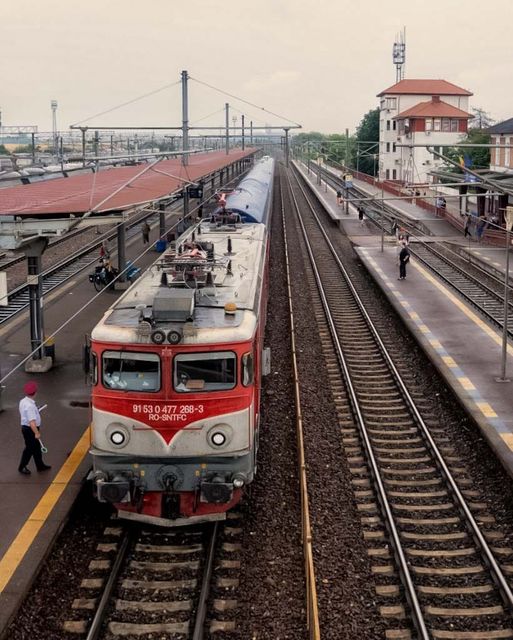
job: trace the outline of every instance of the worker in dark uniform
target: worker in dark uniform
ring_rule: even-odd
[[[410,257],[410,253],[407,246],[407,242],[403,241],[401,250],[399,254],[399,280],[406,279],[406,265],[409,261]]]
[[[39,410],[35,403],[34,398],[37,392],[37,384],[34,382],[27,382],[24,386],[25,397],[19,403],[20,420],[25,446],[23,451],[18,469],[21,474],[28,475],[31,473],[27,466],[33,456],[36,467],[38,471],[45,471],[52,467],[43,463],[40,439],[40,433],[41,419]]]
[[[149,243],[149,239],[150,227],[146,220],[142,226],[142,230],[143,244],[145,244]]]

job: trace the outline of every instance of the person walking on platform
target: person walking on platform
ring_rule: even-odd
[[[399,254],[399,280],[406,279],[406,265],[409,261],[410,257],[410,253],[407,246],[406,242],[403,241],[401,250]]]
[[[359,205],[358,210],[358,217],[360,221],[360,225],[363,226],[364,224],[364,214],[365,212],[363,207]]]
[[[339,190],[337,190],[336,195],[337,205],[341,205],[342,201],[342,192]]]
[[[42,457],[42,452],[40,440],[40,431],[41,419],[39,410],[35,403],[34,398],[37,392],[37,384],[31,381],[24,384],[24,391],[25,395],[19,403],[19,407],[21,427],[25,445],[21,458],[18,470],[21,474],[28,475],[31,473],[27,466],[33,456],[37,470],[42,472],[51,468],[51,466],[44,463]]]
[[[145,244],[149,243],[149,239],[150,227],[146,220],[142,226],[142,230],[143,244]]]

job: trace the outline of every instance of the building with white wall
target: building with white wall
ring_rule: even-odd
[[[513,173],[513,149],[507,148],[492,148],[490,150],[490,170],[505,173]],[[513,117],[486,129],[486,132],[490,134],[491,138],[491,144],[509,145],[513,145]]]
[[[460,141],[467,133],[469,119],[473,117],[468,111],[468,101],[472,93],[444,80],[414,79],[404,79],[378,94],[380,101],[379,170],[379,179],[397,181],[407,185],[424,184],[430,181],[429,172],[442,163],[423,147],[400,147],[399,144],[424,144],[432,146],[438,151],[444,146],[450,146]]]

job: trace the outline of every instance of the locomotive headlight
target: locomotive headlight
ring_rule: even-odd
[[[232,439],[233,433],[232,427],[228,424],[224,423],[219,423],[210,428],[207,434],[207,441],[210,446],[215,449],[226,447],[230,443]]]
[[[117,448],[122,448],[128,444],[130,437],[130,435],[127,429],[123,424],[119,423],[111,423],[107,428],[106,432],[106,436],[109,442]]]
[[[226,438],[225,434],[220,431],[215,431],[217,432],[212,433],[211,438],[212,443],[217,446],[221,446],[225,444],[226,440]]]
[[[117,445],[121,445],[125,442],[126,438],[125,434],[123,432],[119,431],[114,431],[110,434],[110,438],[113,444]]]

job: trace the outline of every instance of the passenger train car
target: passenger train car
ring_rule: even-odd
[[[166,252],[113,304],[93,330],[89,348],[92,383],[92,440],[93,478],[98,499],[115,504],[121,517],[166,525],[226,518],[226,511],[239,501],[244,487],[254,479],[259,431],[261,376],[268,360],[263,344],[268,288],[269,219],[271,214],[274,160],[266,158],[260,160],[232,193],[222,197],[215,214],[190,228],[177,239],[175,248]]]

